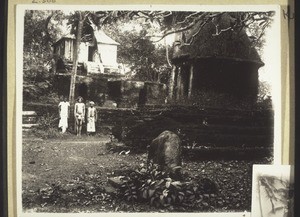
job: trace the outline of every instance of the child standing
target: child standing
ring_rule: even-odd
[[[65,133],[67,128],[68,128],[69,109],[70,105],[68,101],[67,103],[67,98],[65,97],[63,97],[63,101],[60,102],[58,106],[59,114],[60,117],[59,126],[57,127],[61,128],[61,133]]]
[[[90,105],[87,111],[87,133],[88,135],[93,134],[96,132],[95,128],[95,124],[97,120],[97,111],[95,107],[94,106],[95,103],[92,101],[90,101]]]
[[[76,103],[75,104],[74,112],[75,120],[75,127],[76,135],[79,136],[81,135],[82,125],[83,122],[84,124],[85,110],[85,104],[83,102],[83,98],[80,96],[79,96]]]

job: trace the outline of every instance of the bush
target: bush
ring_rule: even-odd
[[[60,101],[60,99],[58,93],[52,92],[50,93],[46,94],[48,95],[43,95],[39,97],[38,102],[46,103],[49,104],[53,104],[58,105]]]
[[[51,128],[55,128],[53,127],[57,126],[59,119],[59,117],[54,115],[54,114],[47,113],[43,115],[38,118],[37,122],[38,126],[37,129],[44,130],[49,130]]]
[[[129,202],[141,202],[148,203],[152,206],[159,208],[175,208],[172,206],[187,208],[202,208],[205,210],[210,210],[214,208],[208,204],[210,196],[214,197],[217,192],[217,187],[215,183],[207,178],[198,180],[191,181],[186,175],[185,180],[179,179],[171,178],[169,174],[159,169],[158,165],[152,164],[146,168],[142,168],[129,174],[123,178],[124,183],[121,185],[120,194],[122,198]]]
[[[64,136],[64,134],[61,134],[57,128],[52,128],[52,127],[47,130],[35,129],[34,128],[33,132],[35,136],[43,139],[48,139],[59,138],[63,138]]]
[[[54,115],[49,115],[51,114],[47,113],[44,115],[39,117],[37,121],[37,126],[33,131],[33,132],[36,136],[44,139],[55,138],[62,138],[63,136],[64,135],[60,133],[57,127],[59,117],[58,119],[58,117]]]

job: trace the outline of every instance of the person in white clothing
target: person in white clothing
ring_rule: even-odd
[[[94,106],[95,103],[92,101],[89,102],[90,106],[87,111],[87,133],[88,135],[93,134],[96,132],[95,128],[95,124],[97,121],[97,111],[95,107]]]
[[[85,121],[84,116],[85,118],[85,104],[83,102],[83,98],[80,96],[79,96],[76,103],[75,104],[74,114],[75,118],[75,127],[76,135],[79,136],[81,135],[82,127],[82,125]]]
[[[65,97],[63,97],[63,101],[60,102],[58,106],[59,114],[60,118],[58,127],[61,129],[61,133],[65,133],[68,127],[69,110],[70,106],[69,102],[67,102],[67,98]]]

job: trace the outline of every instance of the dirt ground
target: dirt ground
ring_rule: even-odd
[[[127,170],[133,170],[146,163],[147,156],[146,151],[140,154],[120,152],[110,152],[105,145],[110,139],[105,136],[86,136],[78,137],[69,134],[59,139],[40,139],[26,134],[23,139],[22,174],[22,189],[23,207],[25,211],[46,212],[154,212],[177,211],[187,211],[178,209],[170,208],[167,210],[156,209],[148,204],[135,204],[127,203],[116,196],[114,190],[107,183],[108,178],[118,175]],[[192,177],[205,177],[215,181],[218,187],[218,195],[214,195],[212,208],[206,210],[219,212],[228,211],[250,211],[251,205],[251,195],[252,165],[255,163],[267,163],[268,159],[254,160],[209,160],[197,161],[183,158],[183,170],[188,173]],[[192,210],[197,212],[202,210]]]

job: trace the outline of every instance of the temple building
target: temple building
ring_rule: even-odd
[[[258,78],[258,69],[264,65],[256,49],[252,46],[251,41],[243,28],[238,31],[229,28],[232,24],[234,13],[224,13],[219,19],[217,24],[209,22],[200,28],[201,24],[186,32],[181,32],[176,34],[172,59],[173,68],[169,86],[169,98],[176,100],[191,99],[201,93],[227,94],[237,98],[249,98],[255,101],[257,97],[259,81]],[[202,27],[201,31],[197,31]]]
[[[85,35],[80,45],[78,57],[78,64],[76,80],[75,97],[82,96],[86,100],[93,100],[99,105],[103,104],[106,100],[110,100],[115,101],[118,107],[136,107],[137,105],[154,104],[163,104],[166,97],[167,91],[166,85],[157,82],[139,81],[127,79],[125,77],[122,70],[117,62],[117,48],[119,44],[99,29],[91,31],[91,34]],[[57,89],[59,95],[68,95],[70,90],[70,79],[72,70],[73,58],[73,50],[75,46],[75,37],[71,35],[66,35],[57,41],[54,45],[54,53],[56,65],[55,72]]]
[[[85,99],[91,99],[101,101],[107,92],[107,82],[110,80],[119,79],[123,77],[122,70],[117,62],[117,48],[120,44],[115,41],[104,33],[101,29],[97,29],[86,35],[83,38],[79,48],[78,59],[75,96],[81,96]],[[53,49],[55,60],[55,68],[54,70],[56,78],[56,82],[59,95],[69,95],[70,79],[72,70],[73,58],[73,54],[75,46],[75,37],[72,35],[66,35],[61,38],[53,45]]]

